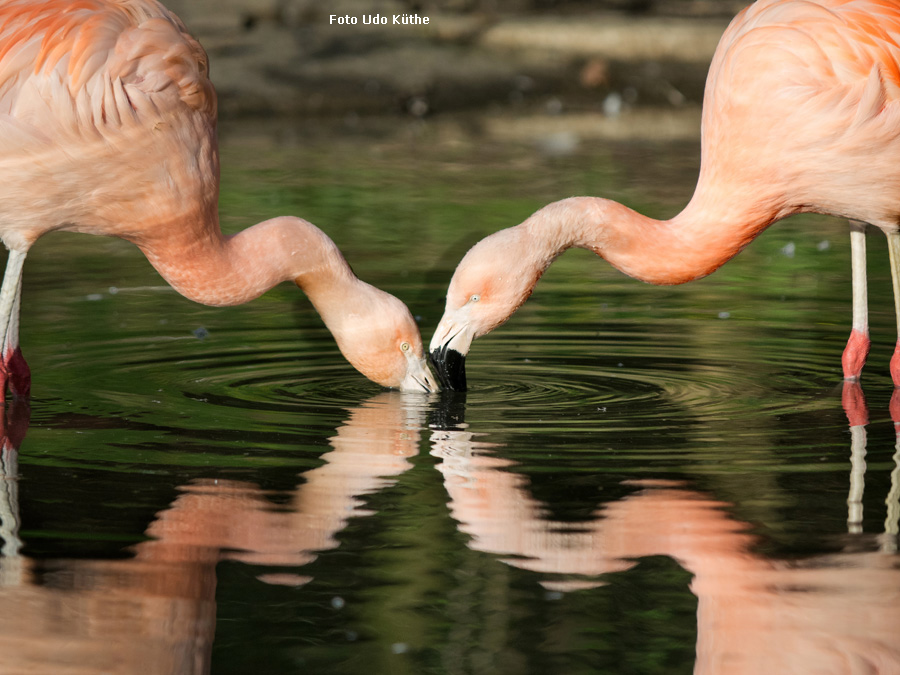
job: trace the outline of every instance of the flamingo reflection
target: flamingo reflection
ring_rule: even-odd
[[[547,588],[570,590],[599,585],[604,574],[630,569],[644,556],[669,555],[694,576],[691,587],[698,600],[695,674],[713,675],[758,675],[762,673],[900,673],[900,560],[895,556],[900,472],[895,465],[881,550],[818,556],[797,562],[770,559],[752,551],[755,540],[747,525],[729,515],[725,504],[675,482],[648,481],[634,482],[635,493],[597,509],[590,520],[573,525],[547,518],[547,510],[530,494],[527,478],[509,469],[514,463],[495,455],[495,446],[479,441],[463,424],[432,433],[432,454],[439,457],[452,512],[473,549],[501,556],[504,563],[543,574]],[[860,504],[864,467],[865,425],[869,417],[860,390],[847,389],[843,398],[851,424],[854,459],[851,480],[849,527],[856,532],[861,522]]]
[[[324,464],[303,474],[303,483],[293,491],[286,505],[276,508],[266,494],[253,484],[218,480],[198,481],[186,487],[170,508],[160,514],[146,532],[155,539],[140,545],[137,558],[165,561],[202,557],[214,562],[225,559],[270,566],[302,566],[314,560],[318,553],[338,547],[337,535],[351,517],[369,516],[361,497],[393,485],[397,477],[411,467],[408,458],[418,454],[420,429],[426,414],[422,398],[393,391],[386,391],[351,410],[348,418],[329,441],[333,449],[322,456]],[[264,577],[267,582],[295,585],[309,581],[307,577],[278,574]]]
[[[351,518],[367,516],[364,496],[393,485],[419,451],[425,418],[432,414],[431,453],[438,458],[451,512],[474,550],[501,556],[507,564],[536,572],[547,587],[567,592],[601,585],[608,573],[629,570],[644,556],[669,555],[694,576],[691,589],[698,599],[696,673],[722,675],[769,673],[900,673],[900,646],[895,638],[900,619],[900,565],[888,542],[896,543],[900,469],[893,470],[887,522],[879,550],[819,556],[798,562],[771,559],[755,552],[750,527],[727,513],[728,505],[676,482],[632,482],[633,494],[599,508],[577,527],[548,518],[548,509],[531,495],[527,479],[462,421],[464,408],[430,410],[420,398],[387,391],[353,409],[332,438],[321,465],[301,475],[302,483],[276,505],[271,494],[248,482],[207,480],[191,483],[146,529],[151,539],[136,546],[130,560],[37,562],[22,554],[19,538],[14,447],[23,430],[22,420],[7,419],[0,511],[4,552],[0,560],[0,673],[207,673],[215,630],[216,563],[236,559],[273,569],[259,578],[268,583],[299,585],[310,580],[299,569],[339,543],[337,536]],[[848,388],[845,403],[852,430],[853,453],[864,453],[867,413],[861,392]],[[862,522],[853,505],[861,499],[864,462],[854,460],[848,527]]]
[[[287,504],[277,505],[256,485],[240,481],[202,480],[183,487],[178,498],[146,529],[151,539],[136,545],[132,559],[36,562],[20,552],[15,447],[27,427],[27,418],[18,417],[0,431],[3,442],[0,488],[0,535],[3,541],[0,578],[0,673],[87,674],[97,673],[188,674],[208,673],[215,628],[216,565],[223,560],[238,560],[263,566],[301,566],[315,559],[320,552],[339,546],[336,536],[351,517],[367,516],[362,497],[390,485],[411,466],[408,458],[418,453],[420,430],[425,414],[422,398],[398,392],[384,392],[351,410],[348,418],[329,441],[333,449],[322,457],[324,464],[301,475],[304,482],[290,494]],[[261,574],[264,582],[293,585],[303,584],[310,578],[292,573]]]
[[[864,394],[858,382],[844,381],[842,392],[842,404],[849,422],[851,438],[851,457],[850,486],[847,500],[848,506],[848,532],[855,534],[862,534],[863,510],[863,497],[865,486],[867,433],[866,428],[869,422],[869,413]],[[882,551],[889,553],[896,553],[898,549],[898,533],[900,521],[900,388],[895,388],[889,406],[890,413],[895,429],[895,452],[893,456],[893,467],[890,478],[890,490],[885,501],[886,510],[883,534],[879,537]]]

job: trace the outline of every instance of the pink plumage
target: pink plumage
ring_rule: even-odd
[[[734,18],[717,47],[706,84],[701,133],[701,169],[695,193],[683,211],[667,222],[649,219],[614,201],[580,196],[548,205],[518,226],[489,235],[470,250],[458,266],[449,286],[445,312],[430,345],[440,379],[451,388],[465,388],[464,358],[473,340],[504,323],[528,297],[545,269],[568,247],[588,248],[630,276],[655,284],[679,284],[710,274],[738,253],[769,225],[792,214],[812,211],[851,219],[853,330],[843,361],[845,379],[858,380],[869,346],[865,282],[865,225],[881,228],[888,237],[897,308],[900,315],[900,96],[900,4],[892,0],[760,0]],[[900,341],[890,366],[895,385],[900,386]]]
[[[153,0],[7,0],[0,3],[0,237],[11,251],[0,297],[0,334],[4,343],[0,365],[0,398],[8,385],[14,394],[28,395],[31,380],[17,341],[22,265],[29,247],[41,236],[55,229],[120,237],[136,244],[167,282],[186,297],[210,305],[234,305],[251,300],[282,281],[292,280],[307,293],[349,362],[375,383],[419,391],[435,389],[426,364],[417,325],[401,301],[357,279],[333,242],[318,228],[300,218],[276,217],[227,238],[220,232],[218,212],[219,165],[216,132],[216,96],[208,75],[207,55],[176,16]]]

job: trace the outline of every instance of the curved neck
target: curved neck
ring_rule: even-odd
[[[546,266],[567,248],[576,247],[591,250],[628,275],[653,284],[680,284],[708,275],[717,269],[739,252],[767,227],[784,215],[758,206],[749,208],[729,204],[727,208],[719,208],[695,199],[679,214],[671,220],[661,221],[646,217],[614,201],[591,197],[574,197],[549,204],[519,226],[527,233],[526,240],[542,242],[538,246],[547,253]]]
[[[154,267],[173,288],[187,298],[206,305],[221,306],[237,305],[254,299],[281,282],[291,280],[301,287],[317,307],[329,305],[325,296],[349,291],[355,284],[363,284],[356,277],[332,240],[315,226],[301,219],[292,217],[278,217],[260,223],[228,238],[222,234],[215,218],[208,219],[199,227],[161,227],[156,230],[166,232],[166,236],[150,237],[135,242]]]

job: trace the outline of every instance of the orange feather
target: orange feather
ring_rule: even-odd
[[[433,389],[418,330],[409,312],[399,300],[358,280],[332,241],[314,225],[297,218],[274,218],[226,239],[220,231],[218,213],[219,166],[216,133],[216,96],[208,75],[208,56],[177,17],[154,0],[7,0],[0,4],[0,236],[11,252],[0,297],[0,399],[9,385],[14,393],[28,395],[30,378],[18,344],[18,316],[23,258],[35,240],[50,231],[61,230],[122,237],[138,245],[160,273],[176,290],[196,301],[218,306],[246,302],[286,279],[295,282],[307,292],[349,362],[379,384],[422,391]]]
[[[547,266],[568,247],[589,248],[627,274],[655,284],[679,284],[710,274],[738,253],[769,225],[792,214],[816,211],[879,227],[888,235],[900,314],[900,114],[900,4],[892,0],[759,0],[736,16],[722,37],[713,58],[705,90],[701,135],[701,169],[695,193],[683,211],[668,221],[652,220],[612,201],[584,196],[547,205],[519,226],[490,235],[471,249],[460,263],[449,285],[445,314],[430,344],[445,386],[465,388],[464,359],[472,340],[502,325],[528,297]],[[863,225],[855,224],[852,236],[854,326],[843,360],[845,378],[858,379],[869,347],[866,301]],[[894,382],[900,387],[900,340],[891,367]]]

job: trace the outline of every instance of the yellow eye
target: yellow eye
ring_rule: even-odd
[[[411,346],[409,342],[402,342],[400,346],[401,351],[406,352],[408,352],[411,348]]]

